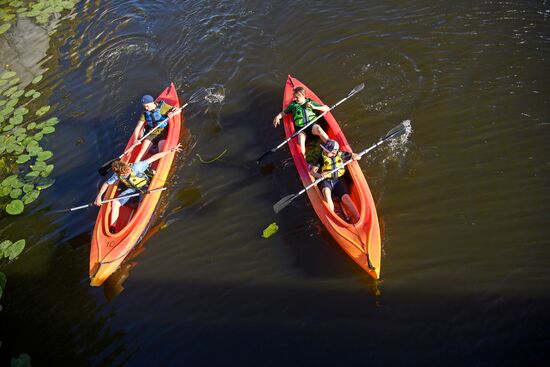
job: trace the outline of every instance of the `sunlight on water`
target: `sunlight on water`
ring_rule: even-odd
[[[224,87],[221,85],[217,85],[207,88],[207,92],[208,92],[205,98],[209,103],[222,103],[224,100],[226,95],[226,91]]]

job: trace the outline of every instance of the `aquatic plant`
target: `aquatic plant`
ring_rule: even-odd
[[[55,126],[60,120],[55,116],[42,121],[39,120],[50,111],[50,105],[40,106],[36,105],[36,98],[41,94],[34,89],[28,90],[20,89],[19,79],[16,72],[9,70],[5,70],[0,76],[0,207],[4,207],[7,214],[14,215],[22,214],[25,206],[33,202],[39,197],[40,191],[52,185],[54,181],[48,178],[55,166],[46,162],[53,157],[52,151],[44,150],[40,143],[46,135],[55,132]],[[41,82],[42,76],[34,78],[31,84]]]
[[[60,13],[66,10],[72,10],[79,1],[73,0],[39,0],[33,1],[11,0],[0,0],[0,35],[9,31],[12,26],[16,21],[18,17],[25,17],[33,19],[37,23],[41,25],[45,25],[49,23],[51,19]]]

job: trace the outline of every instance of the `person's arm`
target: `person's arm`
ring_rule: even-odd
[[[94,203],[96,206],[100,206],[102,202],[102,197],[105,192],[109,186],[109,183],[106,181],[101,187],[97,195]]]
[[[139,140],[139,136],[143,126],[145,124],[145,120],[140,119],[137,124],[133,134],[134,141],[135,141]]]
[[[330,109],[330,107],[326,105],[320,104],[314,101],[310,101],[307,106],[313,110],[317,110],[323,112],[328,112]]]
[[[273,122],[274,127],[277,127],[284,116],[284,115],[288,114],[292,112],[292,107],[290,104],[286,109],[277,114],[274,119]]]
[[[322,174],[318,172],[320,167],[313,165],[310,170],[310,174],[316,179],[323,177],[323,175]]]
[[[165,156],[174,152],[179,152],[182,150],[181,145],[182,144],[178,144],[178,145],[167,151],[157,153],[154,155],[145,160],[145,163],[146,161],[148,165],[164,157]]]

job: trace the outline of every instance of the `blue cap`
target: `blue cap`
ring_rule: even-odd
[[[141,103],[143,104],[147,104],[153,102],[154,102],[154,98],[150,95],[144,95],[141,99]]]
[[[339,144],[335,140],[329,139],[328,139],[325,144],[321,144],[321,148],[327,152],[331,152],[339,149]]]

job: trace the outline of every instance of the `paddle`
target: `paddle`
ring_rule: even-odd
[[[268,155],[273,153],[290,141],[292,139],[298,135],[308,127],[314,123],[328,112],[330,111],[357,93],[364,89],[364,83],[360,83],[362,84],[356,86],[353,90],[351,90],[347,96],[328,109],[330,110],[324,112],[305,125],[299,130],[292,135],[280,144],[279,145],[264,153],[257,159],[257,164],[264,158]]]
[[[125,151],[118,157],[110,160],[106,162],[98,169],[98,173],[102,176],[105,176],[109,171],[111,167],[113,162],[122,158],[129,152],[138,145],[148,136],[152,133],[158,128],[165,122],[169,120],[169,117],[160,122],[152,129],[146,134],[138,140],[129,148]],[[209,93],[205,88],[201,88],[192,94],[187,103],[173,111],[172,114],[177,114],[191,103],[195,102],[200,99],[203,99]]]
[[[406,125],[410,123],[410,120],[406,120],[393,128],[383,137],[375,144],[359,153],[360,157],[387,141],[396,138],[400,136],[406,132]],[[325,177],[320,177],[300,191],[295,194],[288,195],[284,197],[276,203],[274,204],[273,209],[275,213],[279,213],[282,210],[288,205],[295,199],[304,193],[309,189],[325,179]],[[332,170],[327,174],[332,174],[353,161],[352,158],[341,165]]]
[[[115,198],[102,201],[101,204],[111,202],[116,200],[128,198],[147,194],[155,192],[160,191],[166,190],[169,187],[162,187],[150,190],[149,190],[143,193],[138,192],[131,194]],[[54,211],[54,213],[60,213],[65,212],[74,211],[90,207],[96,204],[93,202],[91,203],[71,208]]]

